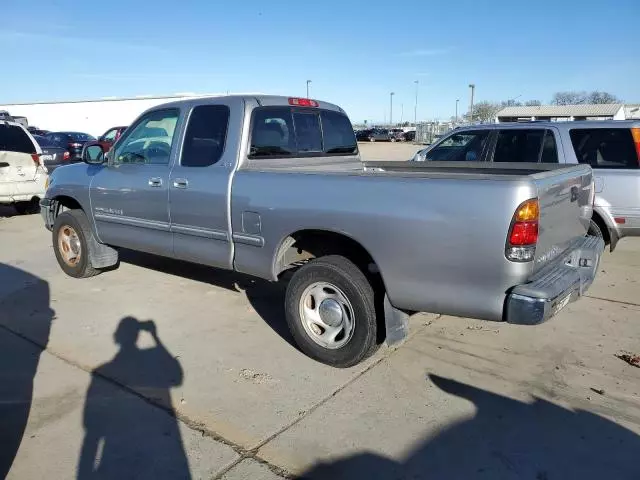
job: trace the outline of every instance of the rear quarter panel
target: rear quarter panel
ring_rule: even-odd
[[[531,182],[516,180],[467,180],[423,178],[370,174],[314,174],[240,170],[235,173],[232,194],[232,228],[234,234],[243,234],[242,215],[245,211],[259,214],[263,247],[235,243],[235,269],[244,272],[275,280],[274,261],[283,239],[297,231],[307,229],[321,229],[341,233],[356,240],[369,252],[380,269],[391,303],[400,308],[501,320],[505,292],[511,287],[524,281],[531,272],[531,264],[520,264],[508,261],[504,255],[505,242],[512,215],[519,204],[534,195],[536,189]]]

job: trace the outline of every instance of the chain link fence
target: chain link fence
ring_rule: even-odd
[[[454,128],[464,125],[450,122],[426,122],[420,123],[416,126],[416,135],[415,142],[422,144],[430,144]]]

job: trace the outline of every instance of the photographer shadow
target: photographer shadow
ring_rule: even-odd
[[[120,348],[112,360],[94,369],[86,398],[83,419],[85,434],[77,471],[77,479],[100,478],[190,478],[189,467],[170,393],[171,388],[182,384],[183,372],[178,360],[172,356],[159,338],[153,321],[140,322],[135,317],[125,317],[120,321],[113,338]],[[150,348],[139,348],[137,342],[141,331],[147,331],[152,337],[155,345]],[[149,402],[162,407],[164,411],[149,405]],[[128,391],[121,390],[124,385]]]

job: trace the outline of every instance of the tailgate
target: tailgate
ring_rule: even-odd
[[[31,154],[7,151],[0,151],[0,183],[9,183],[27,181],[34,181],[40,164],[35,162]]]
[[[592,179],[592,169],[587,165],[580,165],[573,167],[567,167],[532,175],[537,188],[540,207],[539,237],[536,249],[534,271],[538,270],[567,249],[573,240],[586,234],[592,214],[593,200],[595,194]]]

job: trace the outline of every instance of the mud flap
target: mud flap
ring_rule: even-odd
[[[406,313],[394,307],[390,302],[388,297],[385,293],[384,302],[384,310],[386,334],[386,342],[388,346],[393,346],[401,343],[407,337],[409,329],[409,315]]]

